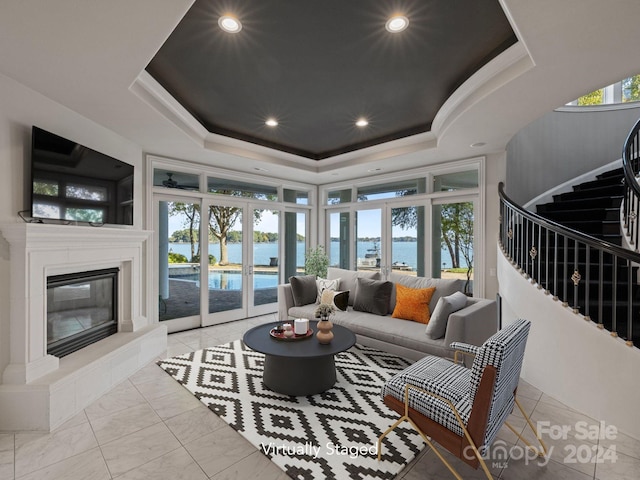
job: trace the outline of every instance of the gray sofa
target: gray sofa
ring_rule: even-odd
[[[354,293],[358,276],[377,280],[380,275],[376,272],[352,271],[329,267],[327,278],[331,280],[340,279],[337,290],[350,290],[349,305],[346,311],[337,311],[330,317],[333,323],[347,327],[355,333],[358,343],[402,356],[414,360],[421,358],[428,354],[451,358],[453,354],[450,344],[454,342],[463,342],[479,346],[488,338],[497,331],[497,309],[495,300],[481,299],[468,297],[462,300],[464,307],[448,315],[444,335],[440,338],[427,337],[425,324],[390,316],[396,305],[396,283],[412,288],[422,288],[435,287],[435,291],[429,303],[430,310],[433,314],[439,299],[463,289],[464,281],[456,279],[432,279],[395,273],[391,273],[388,279],[393,285],[387,315],[382,315],[354,310]],[[279,319],[308,318],[313,320],[317,306],[316,301],[302,305],[295,303],[291,283],[278,285]]]

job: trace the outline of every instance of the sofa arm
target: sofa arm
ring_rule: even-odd
[[[459,342],[479,346],[483,344],[489,337],[497,332],[497,306],[495,300],[483,299],[469,299],[466,307],[458,311],[451,314],[448,319],[445,335],[445,345],[450,345],[455,342]]]
[[[291,286],[290,284],[279,284],[277,288],[278,304],[278,320],[286,320],[290,318],[288,312],[290,308],[294,306],[294,301]]]

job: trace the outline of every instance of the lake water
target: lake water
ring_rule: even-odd
[[[393,257],[392,261],[404,262],[415,270],[417,267],[416,246],[416,242],[393,242],[392,247]],[[271,257],[278,257],[278,243],[256,243],[254,246],[254,265],[269,265]],[[229,263],[242,263],[242,245],[239,243],[228,244]],[[188,259],[190,256],[190,245],[181,243],[169,243],[169,247],[171,251],[185,255]],[[368,250],[374,248],[374,242],[358,242],[357,247],[357,258],[364,258]],[[297,265],[304,268],[305,246],[304,242],[299,242],[297,246]],[[330,263],[333,265],[338,265],[338,242],[332,242]],[[441,260],[444,268],[450,268],[452,264],[450,255],[446,249],[441,250]],[[210,244],[209,249],[209,253],[219,258],[219,244]]]

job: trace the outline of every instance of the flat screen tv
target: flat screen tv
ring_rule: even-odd
[[[134,166],[34,126],[32,130],[31,173],[31,217],[40,221],[52,220],[73,223],[133,225],[133,184]]]

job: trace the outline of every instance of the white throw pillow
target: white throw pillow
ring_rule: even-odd
[[[449,315],[465,307],[467,302],[467,296],[461,292],[458,291],[448,296],[441,297],[438,301],[427,326],[426,330],[426,334],[429,338],[434,339],[442,338],[445,334]]]
[[[330,279],[317,278],[316,281],[317,288],[317,292],[316,303],[320,303],[323,290],[330,290],[337,291],[340,283],[340,278],[329,280]]]

